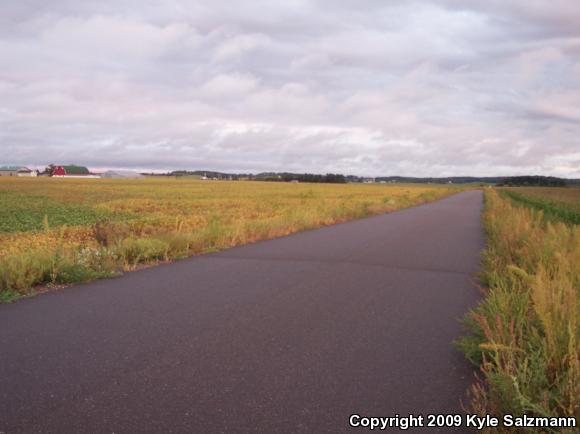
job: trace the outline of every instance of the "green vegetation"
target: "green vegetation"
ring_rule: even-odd
[[[484,218],[488,241],[483,260],[482,279],[486,293],[484,300],[467,316],[465,322],[472,334],[461,339],[458,344],[470,360],[480,365],[483,378],[471,388],[471,411],[481,415],[490,414],[500,417],[505,414],[548,416],[580,416],[580,364],[579,360],[580,326],[580,226],[545,218],[543,211],[515,205],[510,199],[513,195],[499,194],[489,188],[485,194],[485,207]],[[486,432],[508,432],[490,429]],[[530,430],[521,432],[546,432]]]
[[[87,253],[80,252],[76,257],[58,249],[51,252],[43,252],[25,253],[4,258],[0,263],[0,296],[2,301],[11,301],[27,293],[33,285],[42,283],[55,285],[82,282],[104,277],[109,277],[115,275],[114,267],[94,267],[94,262],[90,264],[85,264],[80,256]]]
[[[95,224],[99,219],[112,217],[112,213],[105,210],[93,208],[87,205],[65,203],[46,196],[28,195],[13,191],[0,191],[0,233],[24,232],[28,231],[43,230],[47,224],[51,227],[66,225],[73,226]]]

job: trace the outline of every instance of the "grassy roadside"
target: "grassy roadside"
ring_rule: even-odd
[[[486,293],[483,301],[467,315],[465,322],[471,333],[459,341],[459,345],[470,360],[481,366],[481,381],[472,386],[470,410],[481,415],[490,414],[500,418],[503,414],[549,416],[580,416],[580,371],[579,354],[580,332],[580,227],[544,218],[543,211],[515,205],[510,199],[489,188],[485,193],[484,223],[487,233],[487,248],[484,254],[482,278]],[[547,432],[543,430],[528,430],[520,432]]]
[[[438,199],[462,189],[444,186],[376,185],[320,185],[308,184],[232,182],[207,182],[191,180],[155,180],[87,182],[54,182],[10,180],[0,184],[0,193],[6,205],[0,212],[10,216],[10,223],[0,235],[0,302],[10,302],[20,297],[33,294],[41,287],[53,287],[111,276],[146,265],[213,251],[399,209]],[[36,201],[28,197],[51,203],[51,207],[18,206],[25,200],[34,205]],[[64,224],[68,215],[72,222],[84,221],[83,225],[71,226]],[[21,231],[22,226],[43,229]],[[41,215],[46,209],[53,214]]]

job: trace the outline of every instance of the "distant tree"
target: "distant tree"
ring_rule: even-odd
[[[565,180],[560,178],[555,177],[537,176],[517,176],[513,177],[505,177],[499,185],[502,186],[534,186],[557,187],[564,187],[567,185]]]

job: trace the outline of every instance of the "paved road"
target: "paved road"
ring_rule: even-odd
[[[474,373],[459,353],[450,344],[461,333],[458,320],[479,297],[472,283],[483,241],[480,220],[482,193],[475,191],[458,194],[432,204],[246,246],[131,273],[116,279],[93,282],[0,307],[0,433],[212,433],[341,432],[347,430],[349,414],[378,415],[460,411],[460,400]]]

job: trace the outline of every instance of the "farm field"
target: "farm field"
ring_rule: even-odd
[[[580,225],[576,224],[580,202],[580,189],[576,188],[527,188],[485,189],[484,222],[487,234],[487,248],[484,253],[481,276],[486,295],[483,301],[466,317],[466,325],[473,334],[462,339],[459,345],[473,362],[481,366],[483,380],[472,388],[471,411],[480,414],[524,414],[542,416],[580,416],[580,275]]]
[[[549,187],[521,187],[513,188],[503,188],[500,190],[503,195],[508,197],[519,203],[537,210],[542,210],[545,217],[554,221],[562,221],[566,223],[576,224],[580,224],[580,187],[559,188]]]
[[[82,180],[0,178],[0,300],[7,301],[32,292],[37,285],[58,285],[104,277],[145,264],[207,252],[264,239],[286,235],[294,232],[399,209],[434,200],[458,191],[460,187],[445,186],[275,183],[255,182],[201,181],[192,179]]]
[[[518,192],[528,197],[554,203],[567,204],[573,209],[580,210],[580,187],[568,187],[564,188],[552,187],[506,187],[501,190],[516,192]]]

